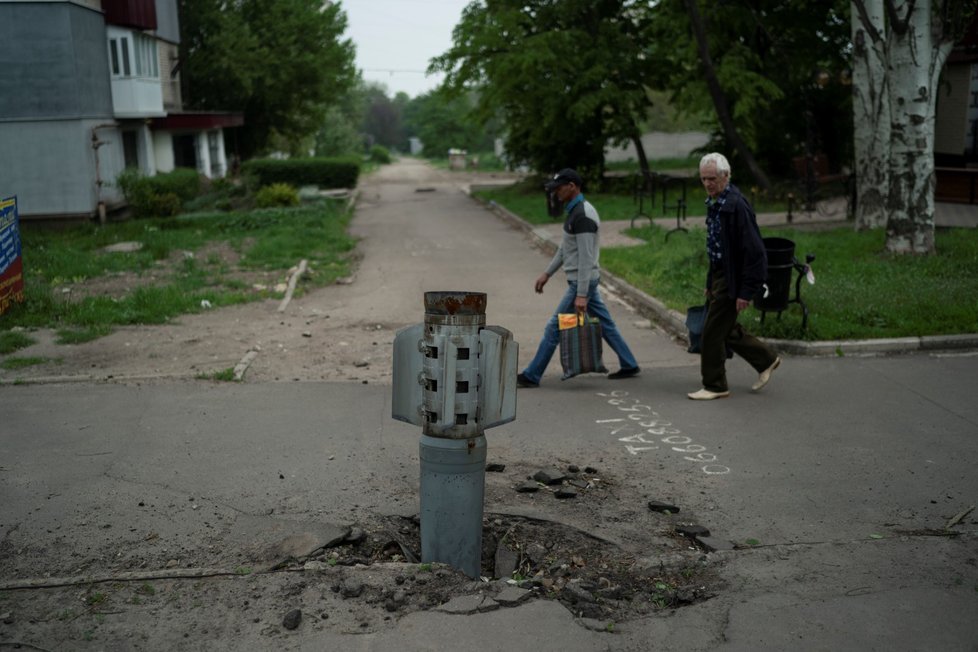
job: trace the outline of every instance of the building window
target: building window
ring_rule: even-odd
[[[159,66],[157,50],[157,43],[155,39],[139,34],[135,34],[134,37],[136,72],[137,76],[159,79]]]
[[[120,47],[122,54],[123,71],[122,74],[127,77],[131,75],[130,62],[130,55],[128,42],[127,38],[124,37],[120,39]]]
[[[159,63],[157,41],[153,38],[138,33],[134,33],[129,36],[114,36],[109,39],[110,63],[113,77],[138,77],[159,79]]]
[[[116,39],[110,39],[109,43],[110,47],[110,57],[112,72],[112,74],[117,76],[120,75],[120,66],[118,48],[118,43]]]
[[[110,54],[110,58],[113,76],[122,76],[127,77],[131,75],[129,43],[129,39],[124,36],[119,38],[113,38],[109,40]]]

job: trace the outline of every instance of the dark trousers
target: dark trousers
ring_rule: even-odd
[[[727,357],[727,347],[743,358],[759,373],[771,366],[777,357],[776,352],[766,344],[743,329],[737,321],[736,300],[728,295],[726,278],[720,273],[714,272],[708,311],[702,338],[701,361],[701,372],[704,388],[714,392],[724,392],[729,390],[725,372],[725,364]]]

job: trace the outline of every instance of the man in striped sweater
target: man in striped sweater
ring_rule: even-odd
[[[640,370],[635,358],[618,329],[600,295],[599,238],[600,218],[594,206],[586,201],[582,192],[583,180],[575,170],[567,168],[559,171],[546,186],[547,191],[554,194],[563,204],[567,214],[563,227],[562,243],[545,271],[535,282],[535,292],[540,293],[553,274],[562,267],[567,277],[567,290],[547,324],[535,357],[517,378],[519,388],[537,387],[559,343],[558,313],[586,312],[600,321],[603,338],[618,356],[621,369],[607,376],[613,380],[637,375]]]

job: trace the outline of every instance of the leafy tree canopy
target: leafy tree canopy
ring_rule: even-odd
[[[542,172],[572,165],[593,179],[603,171],[605,143],[609,140],[620,142],[640,136],[638,127],[651,103],[646,89],[658,67],[645,46],[651,13],[650,3],[627,0],[476,0],[467,7],[453,33],[453,47],[432,61],[430,70],[446,72],[445,88],[457,92],[468,89],[479,89],[479,117],[484,120],[499,116],[507,126],[507,152],[512,159],[526,161]]]
[[[473,151],[491,149],[494,134],[486,129],[474,116],[474,101],[470,94],[454,94],[443,91],[434,91],[418,96],[406,104],[404,111],[404,119],[406,134],[419,137],[424,146],[425,155],[433,157],[447,157],[449,149],[455,148]]]
[[[767,171],[777,176],[792,176],[791,157],[822,151],[837,168],[851,160],[852,131],[849,62],[851,51],[848,0],[809,1],[790,0],[727,2],[698,2],[709,44],[709,52],[728,108],[740,135]],[[714,101],[708,92],[684,0],[663,0],[657,4],[649,44],[655,58],[663,63],[662,88],[671,92],[674,104],[694,111],[715,110]],[[731,153],[731,147],[719,130],[712,147]]]
[[[346,28],[346,17],[337,3],[324,3],[319,0],[179,0],[181,23],[181,77],[185,87],[184,102],[190,108],[205,110],[241,110],[246,124],[240,129],[238,144],[245,158],[265,152],[274,143],[284,143],[289,149],[301,150],[318,130],[330,108],[351,89],[357,79],[354,63],[354,45],[342,36]]]

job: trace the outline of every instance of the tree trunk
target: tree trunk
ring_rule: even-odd
[[[697,44],[700,58],[709,91],[716,109],[717,115],[728,141],[735,150],[736,154],[747,166],[759,186],[765,190],[770,190],[771,184],[766,175],[756,161],[751,150],[741,137],[734,123],[727,104],[726,98],[720,85],[709,51],[709,46],[701,17],[698,10],[697,0],[684,0]]]
[[[636,131],[636,134],[631,138],[634,145],[638,159],[640,169],[643,179],[648,179],[651,177],[651,173],[646,153],[641,138],[641,134]]]
[[[934,31],[931,2],[924,0],[916,6],[909,0],[911,11],[904,30],[891,30],[890,39],[891,45],[889,61],[891,121],[891,152],[887,208],[889,213],[886,231],[886,249],[894,253],[934,254],[934,201],[935,179],[933,152],[936,111],[936,90],[940,72],[953,44],[951,40],[941,41]],[[901,2],[896,11],[906,10]]]
[[[885,226],[887,220],[886,201],[889,193],[890,131],[890,104],[886,63],[887,45],[883,0],[855,0],[851,3],[852,23],[853,63],[854,171],[856,184],[855,223],[857,231]]]

